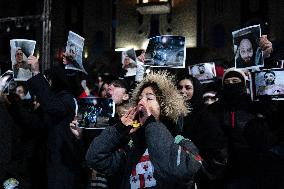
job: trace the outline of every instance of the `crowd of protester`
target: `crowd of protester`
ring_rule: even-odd
[[[229,189],[284,189],[284,131],[282,111],[284,107],[283,101],[273,101],[264,98],[256,102],[251,100],[246,73],[236,68],[225,69],[219,80],[212,84],[203,84],[196,78],[190,75],[187,68],[183,69],[167,68],[162,69],[152,68],[150,72],[144,72],[144,77],[138,81],[116,77],[103,78],[95,89],[88,86],[89,81],[84,72],[64,69],[64,64],[60,61],[50,70],[40,71],[40,61],[31,55],[27,60],[34,77],[25,82],[17,82],[17,86],[10,89],[8,93],[1,92],[0,97],[0,152],[0,183],[14,185],[21,189],[32,189],[47,188],[52,189],[123,188],[144,188]],[[95,136],[88,130],[79,128],[76,113],[78,99],[92,96],[112,99],[115,105],[115,116],[109,120],[109,126]],[[273,48],[271,43],[264,35],[259,45],[264,55],[266,68],[277,67],[277,50]],[[143,63],[144,51],[139,60]],[[141,124],[138,128],[134,125],[137,121]]]

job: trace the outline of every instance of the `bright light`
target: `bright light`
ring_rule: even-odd
[[[147,39],[143,41],[142,45],[137,46],[139,45],[130,44],[126,44],[125,47],[117,48],[115,50],[116,52],[120,52],[128,50],[133,48],[135,50],[139,50],[144,49],[144,51],[147,47],[149,42],[149,39]]]
[[[146,74],[149,74],[151,70],[150,69],[146,69],[145,73],[146,71]]]
[[[84,58],[87,59],[88,57],[88,53],[87,49],[84,53]]]
[[[40,57],[40,55],[38,51],[37,50],[36,56],[38,60]]]
[[[149,42],[149,39],[147,39],[143,42],[142,47],[142,49],[146,50]]]
[[[167,41],[167,37],[163,37],[162,39],[162,43],[166,43]]]
[[[149,0],[143,0],[142,3],[149,3]],[[168,2],[168,0],[159,0],[159,2]],[[150,0],[150,2],[154,2],[156,1]],[[139,2],[139,0],[136,1]]]
[[[116,48],[115,50],[116,52],[125,51],[129,49],[130,48]]]

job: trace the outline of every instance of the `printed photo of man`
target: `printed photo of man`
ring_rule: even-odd
[[[258,89],[257,94],[260,95],[275,95],[284,94],[284,85],[282,84],[276,84],[276,76],[275,72],[271,71],[266,71],[268,72],[264,73],[263,77],[265,85],[259,86]]]

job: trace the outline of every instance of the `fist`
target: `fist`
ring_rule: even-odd
[[[271,57],[270,56],[270,55],[272,52],[273,51],[272,44],[267,38],[267,35],[262,35],[264,36],[261,36],[259,44],[260,47],[263,52],[264,59],[265,58]]]
[[[32,55],[28,57],[28,64],[32,65],[31,66],[31,70],[35,75],[39,73],[39,65],[38,58]]]

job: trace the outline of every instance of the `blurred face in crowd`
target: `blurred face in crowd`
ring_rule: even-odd
[[[274,73],[270,72],[268,72],[264,74],[264,77],[266,85],[271,85],[275,84],[275,77]]]
[[[23,85],[22,87],[21,85],[16,88],[16,93],[22,100],[24,98],[26,94],[25,95],[25,91],[23,87]]]
[[[124,65],[127,66],[130,64],[130,59],[127,55],[124,59]]]
[[[112,98],[113,102],[114,100],[115,105],[119,105],[123,103],[123,101],[127,101],[129,99],[129,95],[127,93],[126,89],[115,85],[114,84],[110,84],[107,91],[107,96]]]
[[[240,43],[240,55],[242,59],[243,59],[245,63],[247,63],[251,62],[251,60],[253,56],[253,51],[252,42],[251,44],[250,40],[246,39],[243,39]]]
[[[159,103],[157,99],[158,98],[155,93],[153,89],[151,87],[147,87],[145,88],[144,88],[139,96],[139,100],[137,108],[138,108],[140,120],[139,121],[140,123],[144,123],[145,120],[141,120],[141,116],[142,117],[146,115],[153,115],[157,121],[158,119],[159,121],[160,113],[160,107]]]
[[[215,103],[217,100],[218,102],[218,97],[216,96],[216,92],[212,91],[211,91],[209,92],[208,92],[203,95],[204,103],[205,105],[209,105]]]
[[[191,99],[193,95],[194,89],[192,81],[189,79],[185,79],[181,80],[178,84],[178,89],[186,101]]]
[[[138,60],[144,63],[145,59],[145,52],[147,51],[143,50],[139,56],[137,58]]]
[[[108,98],[108,95],[107,94],[109,85],[106,83],[104,83],[101,87],[101,92],[100,96],[103,98]]]
[[[16,62],[18,63],[23,62],[23,51],[20,49],[19,48],[16,52]]]

